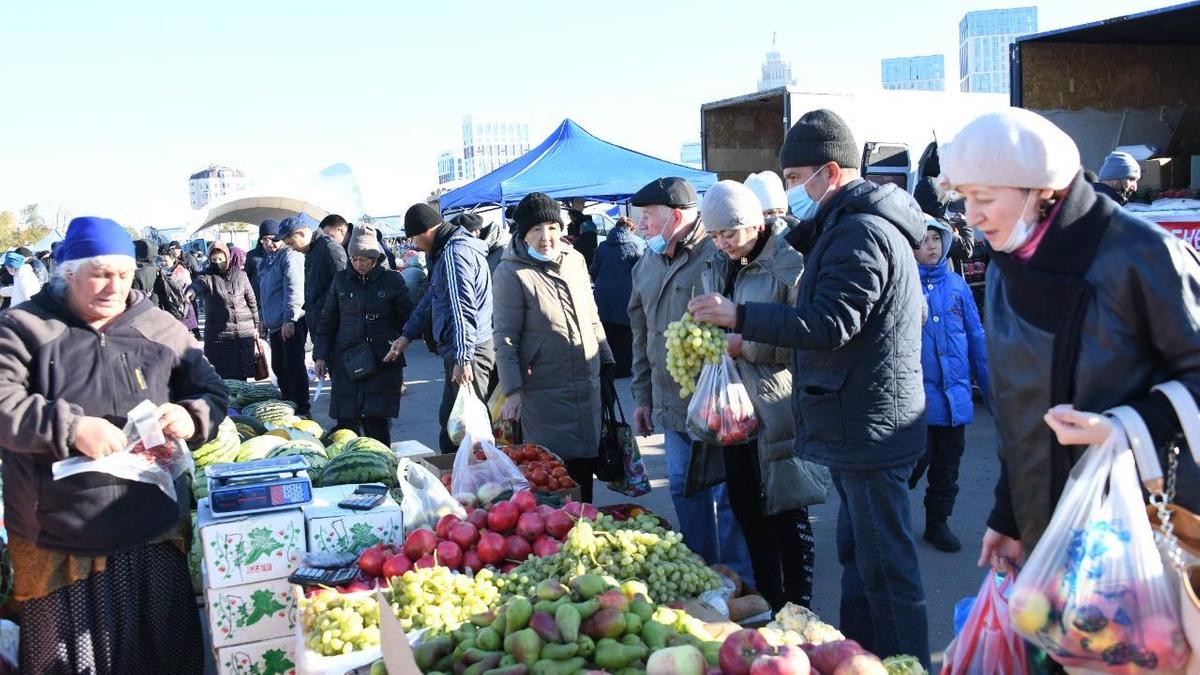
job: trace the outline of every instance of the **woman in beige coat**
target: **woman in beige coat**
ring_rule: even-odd
[[[543,193],[531,193],[518,203],[514,215],[517,231],[493,275],[494,322],[497,344],[497,368],[506,400],[500,417],[519,420],[525,442],[544,445],[564,459],[569,475],[581,486],[583,502],[592,501],[592,482],[600,436],[600,366],[612,366],[613,360],[593,299],[589,276],[583,256],[561,240],[564,228],[559,204]]]

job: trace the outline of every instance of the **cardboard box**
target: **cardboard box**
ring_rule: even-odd
[[[356,489],[356,484],[313,489],[313,501],[302,508],[307,532],[307,551],[312,552],[357,553],[380,542],[397,545],[402,543],[402,518],[399,505],[389,496],[378,506],[368,511],[344,509],[337,506],[338,502]]]
[[[426,457],[435,454],[435,451],[418,441],[412,440],[392,443],[390,448],[397,458],[406,458],[413,460]]]
[[[1155,158],[1146,160],[1140,163],[1142,176],[1139,182],[1139,189],[1169,189],[1172,185],[1172,158]]]
[[[206,609],[212,642],[215,649],[264,641],[293,635],[298,618],[298,610],[291,586],[285,578],[224,588],[210,588],[206,590]]]
[[[197,512],[197,523],[209,587],[220,588],[287,577],[306,550],[304,515],[299,508],[228,518],[213,517],[208,498],[199,501]]]
[[[270,640],[216,649],[215,654],[216,671],[220,675],[248,675],[254,673],[274,673],[290,675],[297,673],[296,641],[294,637],[288,636]]]

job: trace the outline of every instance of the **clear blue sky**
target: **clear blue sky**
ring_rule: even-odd
[[[75,213],[103,214],[130,225],[175,225],[188,214],[186,177],[213,162],[239,167],[261,181],[292,173],[312,173],[334,162],[347,162],[357,175],[369,214],[398,214],[436,185],[436,153],[460,144],[460,118],[468,112],[528,114],[535,144],[563,117],[572,117],[595,135],[676,161],[680,143],[698,137],[700,103],[753,91],[773,31],[800,85],[879,86],[881,57],[945,53],[949,88],[957,87],[957,24],[966,10],[1030,4],[994,1],[893,0],[817,3],[792,0],[718,1],[482,2],[409,3],[402,0],[348,0],[343,3],[265,0],[4,2],[0,14],[0,210],[17,210],[27,203],[62,204]],[[1043,0],[1038,5],[1041,31],[1173,4],[1155,0]]]

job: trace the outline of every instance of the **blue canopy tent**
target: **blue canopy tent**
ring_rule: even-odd
[[[517,159],[470,183],[441,196],[439,202],[443,211],[510,205],[532,192],[543,192],[558,200],[576,198],[613,203],[624,202],[645,185],[658,178],[677,175],[690,181],[699,193],[703,193],[717,181],[716,174],[665,161],[606,142],[590,134],[570,119],[566,119],[545,141]]]

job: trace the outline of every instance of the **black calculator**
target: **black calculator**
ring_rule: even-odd
[[[359,569],[355,566],[333,569],[304,566],[300,566],[287,578],[290,583],[300,585],[321,585],[334,587],[349,584],[356,576]]]
[[[382,485],[369,485],[359,485],[355,491],[340,501],[337,505],[342,508],[356,510],[369,510],[381,504],[387,495],[387,487]]]

